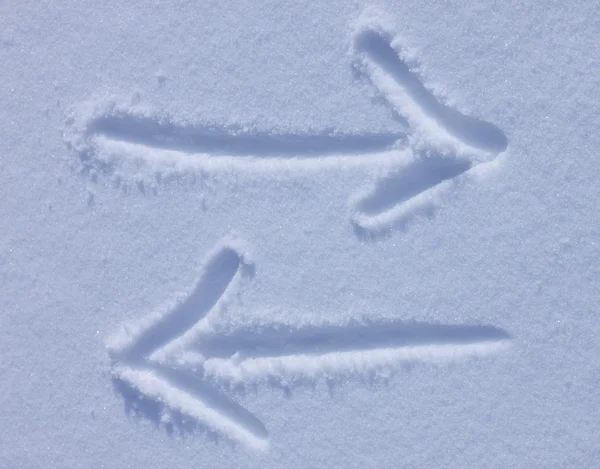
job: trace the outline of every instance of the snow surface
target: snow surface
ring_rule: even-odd
[[[0,298],[0,468],[383,467],[594,468],[600,461],[600,329],[599,321],[600,197],[600,11],[595,2],[447,1],[207,2],[27,2],[0,2],[0,192]]]

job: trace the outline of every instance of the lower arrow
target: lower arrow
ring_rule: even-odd
[[[124,328],[109,345],[113,376],[119,382],[138,391],[140,397],[154,401],[218,433],[252,448],[265,449],[268,445],[268,432],[264,424],[253,414],[222,391],[223,383],[242,385],[268,378],[285,381],[308,380],[345,374],[368,373],[403,363],[455,361],[496,352],[510,345],[510,335],[499,327],[478,325],[446,325],[421,322],[379,321],[352,321],[342,324],[324,322],[296,327],[284,324],[275,324],[238,327],[223,327],[218,317],[231,296],[239,289],[240,280],[253,271],[237,242],[221,243],[208,257],[199,280],[191,292],[176,299],[172,304],[137,324]]]

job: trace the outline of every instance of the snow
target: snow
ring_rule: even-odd
[[[0,467],[248,467],[596,467],[600,458],[599,231],[599,150],[600,19],[594,2],[419,2],[415,1],[299,2],[6,2],[0,5],[0,123],[0,288],[2,303],[0,314]]]

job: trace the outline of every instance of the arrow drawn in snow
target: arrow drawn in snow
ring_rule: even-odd
[[[221,126],[185,121],[134,107],[118,105],[114,102],[88,104],[70,121],[71,127],[67,143],[77,151],[85,165],[119,172],[136,171],[143,165],[153,168],[157,174],[226,169],[245,171],[317,170],[327,168],[343,169],[356,165],[381,168],[383,179],[352,197],[352,222],[358,235],[376,236],[395,228],[403,228],[415,215],[431,215],[440,203],[440,196],[457,183],[465,180],[475,166],[492,160],[507,148],[508,142],[503,132],[493,124],[463,114],[439,101],[402,57],[401,47],[394,36],[381,28],[369,26],[357,30],[353,36],[357,70],[372,83],[396,115],[403,116],[410,130],[382,133],[361,132],[350,134],[324,131],[318,132],[278,133],[274,131],[250,129],[239,126]]]
[[[264,449],[268,446],[268,431],[260,419],[227,394],[223,384],[244,385],[266,379],[309,380],[349,373],[363,374],[405,363],[425,362],[440,363],[487,355],[505,349],[510,342],[510,335],[498,327],[479,325],[450,325],[393,321],[349,322],[345,324],[321,323],[296,326],[281,324],[269,324],[223,327],[218,325],[228,298],[235,294],[244,275],[252,272],[252,267],[234,244],[221,243],[208,257],[199,280],[189,294],[180,298],[169,307],[152,315],[134,327],[126,328],[109,345],[113,377],[123,391],[125,397],[136,391],[129,399],[136,403],[144,401],[155,402],[219,434],[253,448]]]

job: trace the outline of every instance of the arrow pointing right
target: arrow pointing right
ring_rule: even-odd
[[[116,164],[137,171],[145,163],[161,175],[176,172],[233,169],[264,172],[275,171],[320,170],[326,168],[344,169],[353,166],[379,167],[387,176],[373,186],[354,196],[352,222],[359,234],[375,235],[395,227],[402,227],[416,215],[431,213],[440,203],[440,196],[482,162],[488,162],[507,149],[508,141],[503,132],[491,123],[465,115],[438,100],[402,58],[397,39],[382,28],[371,26],[355,31],[354,46],[357,67],[372,83],[394,112],[404,117],[410,126],[409,132],[363,133],[345,134],[333,131],[286,133],[253,130],[240,126],[222,126],[186,121],[138,107],[120,106],[113,102],[87,104],[71,120],[68,144],[78,152],[84,165],[111,170]]]

